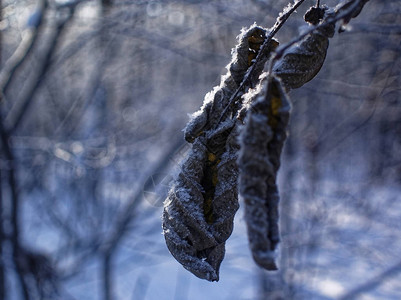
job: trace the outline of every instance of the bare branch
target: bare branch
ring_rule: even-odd
[[[0,128],[1,148],[6,160],[9,162],[10,166],[7,172],[8,184],[11,192],[10,203],[11,215],[10,219],[12,227],[12,233],[11,240],[13,256],[13,261],[15,266],[18,279],[20,285],[22,290],[24,299],[26,300],[30,299],[28,285],[25,278],[25,271],[21,263],[21,256],[23,253],[20,243],[20,201],[19,194],[17,188],[16,174],[15,173],[16,169],[14,156],[11,150],[9,143],[9,136],[4,128],[2,120],[0,120]]]
[[[362,294],[366,293],[376,288],[382,284],[388,279],[397,275],[401,272],[401,261],[396,264],[370,280],[366,282],[360,286],[355,288],[338,299],[343,300],[350,300],[355,299]]]
[[[0,299],[6,299],[5,280],[5,266],[3,262],[3,246],[6,239],[4,231],[3,222],[4,214],[3,210],[4,205],[2,189],[2,170],[0,167]]]
[[[73,6],[70,11],[67,17],[62,20],[59,20],[56,29],[50,42],[46,50],[42,54],[38,69],[36,73],[36,77],[28,83],[28,87],[24,90],[20,100],[16,102],[17,107],[10,112],[6,117],[5,126],[7,126],[5,129],[9,132],[15,131],[20,124],[25,114],[29,109],[32,103],[32,99],[35,93],[42,83],[49,68],[51,63],[51,59],[54,54],[56,48],[67,23],[71,20],[74,14],[75,10],[74,11],[75,6]],[[13,110],[17,111],[13,113]]]
[[[103,251],[105,253],[113,253],[119,242],[124,237],[128,227],[133,220],[136,213],[136,208],[139,204],[143,196],[143,190],[139,190],[136,194],[122,211],[120,215],[116,217],[117,221],[113,231],[111,231],[110,238],[104,243],[105,247]],[[171,148],[164,155],[159,161],[159,162],[149,174],[162,173],[164,169],[168,166],[172,156],[173,156],[182,145],[182,140],[180,139],[173,143]]]
[[[103,280],[102,282],[104,294],[104,300],[110,300],[114,299],[113,293],[112,274],[112,258],[111,253],[106,253],[103,257]]]
[[[256,71],[256,67],[263,58],[265,52],[264,50],[269,46],[271,41],[275,35],[288,19],[291,15],[305,0],[298,0],[298,1],[284,9],[277,19],[275,23],[269,32],[264,42],[259,51],[254,63],[235,92],[231,97],[220,118],[219,123],[224,119],[229,109],[232,105],[242,94],[246,92],[244,89],[249,83],[252,77],[253,78]]]
[[[363,7],[369,0],[352,0],[345,3],[336,8],[334,13],[330,15],[319,24],[311,27],[311,28],[290,41],[284,45],[278,47],[273,55],[272,59],[270,61],[268,70],[269,74],[273,74],[272,70],[275,62],[281,58],[288,49],[305,38],[307,36],[311,34],[316,30],[321,29],[329,24],[334,24],[341,20],[348,20],[357,16]]]
[[[0,72],[0,90],[3,95],[0,99],[4,97],[7,89],[15,76],[14,75],[18,68],[22,66],[24,62],[29,55],[36,44],[38,35],[39,31],[40,33],[44,14],[47,7],[47,0],[39,0],[38,6],[28,22],[27,27],[22,33],[22,40],[17,48],[11,57],[6,61],[4,66]]]

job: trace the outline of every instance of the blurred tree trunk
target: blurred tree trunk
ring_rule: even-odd
[[[107,10],[111,9],[113,2],[112,0],[101,0],[102,12],[103,14],[107,14]]]
[[[0,299],[5,299],[6,295],[5,294],[5,278],[4,265],[3,260],[4,262],[3,253],[3,245],[5,241],[3,223],[4,216],[3,209],[2,178],[2,172],[0,168]]]
[[[4,238],[3,221],[4,217],[3,208],[3,201],[2,180],[3,182],[2,175],[2,171],[0,166],[0,299],[5,299],[6,295],[5,294],[5,279],[3,251]],[[2,32],[0,29],[0,65],[2,69]],[[3,9],[0,9],[0,22],[3,21]],[[0,91],[0,106],[3,99],[2,98],[2,91]],[[0,0],[0,8],[4,7],[3,6],[2,0]],[[2,115],[0,115],[0,118],[2,118]]]
[[[304,141],[305,145],[306,153],[306,170],[308,171],[309,183],[309,197],[310,201],[314,201],[316,196],[316,192],[320,175],[318,164],[318,159],[320,152],[319,136],[322,134],[318,128],[322,128],[323,121],[321,117],[322,114],[321,103],[322,102],[318,94],[314,89],[308,92],[307,110],[307,115],[306,115],[308,127]]]
[[[379,92],[374,92],[368,97],[373,99],[372,104],[376,109],[377,124],[373,129],[373,137],[377,139],[371,153],[370,168],[371,179],[379,182],[383,182],[388,179],[398,182],[401,180],[400,169],[395,166],[400,164],[398,150],[401,146],[401,140],[400,103],[401,96],[400,87],[401,82],[400,69],[400,52],[401,42],[400,35],[395,35],[390,32],[385,32],[373,41],[375,44],[372,50],[377,52],[379,47],[381,53],[377,60],[371,62],[372,68],[373,79],[370,85],[379,87]],[[399,5],[398,1],[388,0],[388,6],[382,6],[375,19],[376,23],[385,26],[389,24],[400,24],[401,20],[401,15],[395,10],[390,10],[391,5]]]
[[[260,293],[259,299],[262,300],[268,299],[271,300],[285,300],[289,299],[286,294],[287,288],[286,283],[283,277],[283,271],[281,270],[270,273],[263,270],[259,270],[260,274],[259,273],[260,289]]]
[[[102,22],[110,17],[113,7],[112,0],[101,0],[101,11],[100,22],[98,25],[101,29],[99,37],[99,46],[98,50],[103,54],[99,58],[102,62],[95,62],[99,67],[95,74],[93,74],[94,78],[98,76],[96,85],[93,96],[94,104],[91,108],[95,113],[94,117],[97,120],[88,126],[95,125],[92,129],[98,136],[109,137],[110,133],[106,130],[110,130],[109,115],[110,107],[112,106],[110,94],[110,87],[113,85],[107,85],[105,82],[105,75],[108,65],[112,63],[112,59],[115,55],[118,48],[115,41],[113,43],[113,36],[108,26],[104,26]],[[113,263],[116,251],[115,252],[116,247],[113,247],[101,253],[100,262],[103,272],[100,273],[102,278],[100,282],[104,300],[111,300],[115,299],[115,292],[113,273]],[[98,169],[94,170],[95,173],[94,178],[106,177],[104,168]],[[107,148],[110,142],[109,138],[105,138],[103,147]],[[96,187],[96,182],[94,182],[94,195]]]
[[[280,228],[281,234],[280,257],[279,270],[276,272],[269,272],[259,269],[258,272],[260,300],[271,299],[279,300],[282,299],[292,299],[295,291],[291,278],[286,274],[293,271],[294,266],[293,264],[295,252],[295,247],[289,245],[288,235],[293,231],[292,219],[293,203],[292,203],[295,178],[295,169],[290,163],[289,166],[285,165],[282,166],[279,172],[279,178],[285,179],[281,183],[282,188],[280,190]],[[293,161],[296,157],[296,151],[294,143],[294,137],[290,135],[286,142],[284,149],[283,161],[288,162]]]

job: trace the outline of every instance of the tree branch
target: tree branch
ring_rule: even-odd
[[[111,261],[112,263],[112,257],[111,253],[106,253],[103,257],[103,280],[102,282],[104,294],[104,300],[110,300],[114,299],[113,292],[113,288],[111,270],[112,272],[112,266]]]
[[[13,233],[11,237],[12,248],[13,256],[13,261],[15,266],[18,279],[21,289],[23,293],[23,298],[26,300],[30,299],[29,293],[29,289],[25,277],[25,271],[22,265],[21,258],[23,252],[20,245],[20,220],[19,216],[20,208],[20,202],[19,195],[17,189],[16,177],[15,172],[16,168],[14,156],[10,148],[9,143],[9,136],[5,130],[3,124],[2,120],[0,120],[0,130],[2,149],[5,159],[9,162],[9,167],[7,170],[8,184],[10,189],[11,195],[10,203],[11,215],[11,224]]]
[[[364,293],[366,293],[376,288],[382,284],[383,284],[385,280],[396,275],[401,272],[401,261],[395,265],[389,268],[380,274],[363,284],[358,287],[355,288],[338,299],[343,300],[350,300],[355,299],[360,295]]]
[[[5,240],[3,224],[4,216],[3,206],[4,208],[2,189],[2,170],[0,167],[0,299],[6,299],[5,284],[5,267],[3,261],[4,261],[3,254],[3,247]]]
[[[112,253],[117,246],[119,242],[125,234],[128,226],[131,223],[136,212],[136,208],[139,204],[143,196],[143,191],[141,188],[128,204],[125,209],[122,210],[120,216],[116,217],[117,221],[113,232],[110,236],[110,239],[104,244],[108,246],[104,249],[104,253]],[[169,150],[165,152],[164,156],[160,159],[158,163],[150,173],[151,174],[162,173],[164,169],[168,167],[172,157],[181,147],[183,142],[180,137],[173,145]],[[142,185],[145,186],[146,179]]]
[[[22,40],[15,51],[10,58],[6,61],[4,66],[0,72],[0,90],[3,97],[0,98],[0,102],[4,96],[10,84],[15,77],[15,73],[24,63],[34,47],[36,45],[37,41],[38,34],[41,30],[42,23],[44,14],[47,7],[47,0],[40,0],[35,11],[31,16],[28,22],[27,27],[22,33]]]
[[[11,133],[17,129],[26,113],[29,109],[33,102],[32,99],[37,90],[45,79],[45,75],[50,66],[51,58],[54,54],[56,48],[59,41],[64,28],[68,21],[72,19],[74,12],[73,8],[67,18],[59,22],[51,40],[47,48],[41,57],[42,60],[39,64],[36,72],[35,70],[36,77],[28,83],[28,87],[24,90],[20,100],[17,103],[19,104],[17,108],[15,113],[10,112],[6,119],[7,125],[8,125],[6,130]]]
[[[298,1],[287,7],[282,12],[277,19],[275,24],[273,25],[260,49],[258,54],[255,59],[255,61],[248,71],[240,85],[230,99],[227,106],[225,107],[217,124],[220,124],[225,117],[229,109],[232,105],[241,95],[247,91],[243,91],[253,77],[256,71],[256,67],[260,61],[261,61],[265,51],[264,51],[268,46],[275,35],[280,29],[288,19],[291,15],[305,0],[298,0]]]
[[[341,20],[345,21],[355,17],[358,15],[363,7],[369,0],[351,0],[341,5],[336,8],[334,13],[328,17],[321,23],[317,25],[313,26],[289,42],[277,48],[269,62],[268,72],[272,77],[273,73],[272,70],[275,62],[281,58],[288,49],[297,43],[301,41],[307,36],[315,31],[315,30],[320,29],[330,24],[334,24]]]
[[[57,10],[66,9],[69,11],[67,16],[63,19],[57,21],[57,25],[52,37],[46,49],[41,56],[38,68],[35,72],[36,76],[28,84],[27,88],[23,91],[20,99],[17,103],[15,110],[16,112],[12,113],[12,111],[8,114],[4,125],[6,130],[10,133],[17,129],[26,113],[32,104],[32,98],[44,80],[52,62],[58,43],[66,26],[73,17],[74,16],[76,7],[86,0],[78,0],[68,3],[68,5],[60,5]]]

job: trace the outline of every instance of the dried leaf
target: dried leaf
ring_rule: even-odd
[[[280,78],[286,90],[294,89],[300,87],[315,77],[320,70],[324,62],[329,44],[329,40],[328,39],[334,35],[335,25],[333,24],[328,24],[314,31],[299,43],[288,49],[283,56],[274,66],[273,71],[276,76]],[[316,11],[309,10],[305,16],[306,22],[315,23],[319,18],[319,13]],[[325,8],[321,8],[325,13],[322,22],[331,14],[331,11]]]
[[[216,261],[221,260],[224,256],[224,251],[214,237],[210,230],[210,226],[206,221],[203,211],[204,200],[203,196],[204,190],[201,184],[203,177],[207,155],[207,151],[204,137],[199,137],[193,144],[190,152],[187,158],[182,165],[180,172],[172,187],[164,204],[163,221],[163,231],[168,249],[178,262],[198,277],[212,281],[218,280],[218,274],[216,270]],[[213,261],[210,262],[209,255]]]
[[[236,162],[238,149],[236,120],[237,104],[229,107],[230,100],[243,81],[245,75],[252,64],[266,36],[266,30],[253,24],[248,30],[241,32],[239,45],[234,49],[232,61],[227,68],[229,72],[222,78],[222,83],[206,96],[202,108],[194,114],[185,129],[185,138],[188,142],[193,143],[192,148],[186,160],[182,165],[179,175],[174,183],[164,204],[163,223],[163,230],[168,248],[174,257],[187,269],[197,276],[210,281],[217,281],[219,277],[219,267],[224,257],[226,241],[232,233],[234,216],[238,208],[238,192],[237,188],[238,170]],[[255,66],[254,76],[250,79],[245,91],[258,82],[271,47],[267,49]],[[222,119],[223,111],[228,112],[227,117]],[[272,40],[271,45],[276,46],[277,42]],[[238,94],[239,101],[242,94]]]
[[[239,207],[237,186],[238,172],[236,164],[238,146],[236,142],[236,134],[231,124],[225,128],[229,133],[222,131],[215,134],[228,134],[228,138],[224,139],[223,149],[214,154],[206,147],[207,138],[203,136],[198,137],[193,144],[190,153],[184,162],[164,204],[163,223],[163,230],[168,248],[174,257],[188,270],[200,278],[216,282],[219,278],[219,267],[224,257],[226,241],[232,233],[234,216]],[[212,139],[218,138],[214,135],[208,137]],[[220,145],[215,144],[219,150]]]
[[[290,103],[281,85],[280,81],[272,77],[262,82],[263,86],[254,97],[247,116],[244,127],[240,136],[240,142],[241,148],[238,161],[240,172],[239,189],[245,203],[245,218],[247,225],[248,235],[250,246],[255,262],[260,266],[268,270],[277,270],[274,251],[279,241],[279,231],[278,227],[279,219],[278,211],[279,197],[276,179],[280,163],[280,157],[286,136],[286,129],[289,121]]]
[[[266,36],[266,29],[253,24],[249,29],[243,30],[239,38],[239,43],[233,51],[233,59],[227,67],[228,71],[226,75],[222,76],[221,83],[205,96],[204,103],[200,110],[194,113],[184,130],[184,134],[186,141],[192,143],[196,137],[202,134],[206,131],[217,127],[221,121],[220,118],[222,113],[229,103],[231,97],[239,87],[245,75],[254,62],[254,58],[257,55],[262,42]],[[245,86],[243,94],[250,88],[256,85],[259,81],[259,77],[263,70],[265,63],[269,57],[271,51],[277,47],[278,42],[273,38],[265,49],[263,54],[255,67],[254,77],[250,79],[248,86]],[[236,108],[230,108],[232,111]],[[238,96],[241,98],[242,94]]]

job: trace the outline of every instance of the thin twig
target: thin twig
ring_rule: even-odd
[[[382,284],[389,278],[395,276],[401,272],[401,261],[395,265],[389,268],[380,274],[368,281],[363,284],[362,285],[355,288],[341,297],[340,300],[348,300],[357,299],[359,295],[366,293],[376,288]]]
[[[127,232],[128,227],[134,219],[137,212],[137,208],[143,197],[143,190],[139,190],[118,217],[115,218],[116,222],[115,229],[111,231],[110,238],[103,243],[105,246],[102,252],[103,264],[103,274],[104,294],[104,299],[107,300],[112,299],[112,293],[113,287],[111,279],[111,263],[116,252],[116,250],[121,240]],[[150,174],[161,173],[169,165],[171,158],[181,146],[182,142],[181,137],[176,143],[172,144],[173,146],[167,151],[165,153],[153,170]]]
[[[366,124],[372,119],[378,107],[384,93],[386,89],[389,85],[391,78],[390,73],[391,75],[396,67],[396,64],[393,64],[391,68],[379,93],[376,94],[373,101],[373,106],[370,102],[365,105],[370,109],[368,116],[363,119],[360,123],[350,130],[342,137],[337,140],[331,145],[324,147],[328,150],[322,152],[320,159],[327,155],[339,146],[348,138],[356,132]],[[317,141],[317,145],[320,147],[326,143],[326,140],[330,140],[334,138],[332,138],[340,135],[339,131],[343,128],[347,128],[353,124],[356,117],[362,110],[366,109],[363,103],[359,108],[346,119],[339,124],[334,128],[329,133],[325,135],[325,138],[321,138]],[[400,48],[401,44],[398,45]]]
[[[303,0],[299,0],[290,6],[284,9],[277,19],[276,22],[269,32],[255,59],[255,61],[246,74],[243,80],[240,85],[235,92],[231,97],[227,105],[223,111],[218,123],[216,124],[220,124],[225,117],[229,109],[239,96],[241,92],[245,92],[244,89],[247,85],[251,78],[253,78],[255,71],[259,61],[261,61],[265,51],[264,50],[268,47],[269,43],[295,10],[305,1]]]
[[[120,240],[124,235],[128,226],[131,223],[136,212],[136,208],[139,204],[143,196],[143,190],[140,190],[132,199],[131,201],[122,212],[120,216],[116,218],[117,222],[115,229],[111,235],[109,241],[104,245],[109,245],[105,251],[106,252],[110,251],[110,249],[115,248]],[[150,173],[151,174],[163,173],[170,163],[171,159],[177,151],[177,149],[180,149],[182,145],[182,140],[180,137],[173,145],[163,156],[155,167]],[[145,186],[145,183],[141,186]]]
[[[9,59],[5,62],[4,66],[0,72],[0,91],[4,96],[8,87],[12,81],[16,76],[14,76],[15,72],[21,67],[26,60],[29,55],[36,44],[38,35],[41,30],[41,27],[44,14],[47,7],[47,0],[39,0],[38,6],[32,16],[36,18],[35,23],[26,28],[22,33],[22,40],[14,52]]]
[[[329,24],[333,24],[345,18],[350,17],[359,9],[361,5],[363,6],[369,0],[355,0],[346,3],[337,8],[335,13],[327,18],[321,23],[317,25],[313,26],[308,30],[301,34],[284,45],[278,47],[274,53],[272,58],[270,59],[269,64],[268,70],[269,76],[272,76],[273,74],[272,70],[275,62],[283,56],[286,50],[287,50],[294,45],[302,40],[308,35],[312,33],[316,30],[324,27]]]
[[[59,22],[55,31],[52,39],[49,45],[43,54],[41,63],[36,72],[34,72],[38,74],[31,82],[23,93],[21,100],[18,101],[19,105],[16,110],[17,110],[14,116],[10,112],[6,119],[5,129],[10,133],[16,130],[29,108],[33,103],[32,99],[35,93],[38,89],[42,83],[49,68],[51,63],[51,59],[54,53],[64,29],[66,25],[72,18],[75,11],[72,7],[68,16],[63,20]]]

